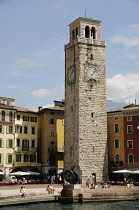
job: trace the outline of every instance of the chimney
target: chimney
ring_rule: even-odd
[[[41,111],[43,107],[41,106],[39,106],[38,109],[38,111]]]

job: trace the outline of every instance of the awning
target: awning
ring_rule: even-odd
[[[126,169],[121,170],[113,171],[113,173],[131,173],[131,171]]]
[[[131,171],[131,174],[139,174],[139,170],[135,170],[137,171]]]
[[[30,174],[28,175],[40,175],[40,173],[38,172],[28,171],[26,172]]]
[[[5,173],[1,171],[0,170],[0,175],[3,175]]]
[[[9,175],[20,176],[31,175],[27,172],[18,171],[16,172],[9,173]]]

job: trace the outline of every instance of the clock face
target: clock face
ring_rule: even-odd
[[[93,68],[91,70],[90,68],[87,72],[87,75],[90,80],[96,80],[97,74],[96,70]]]
[[[68,84],[71,84],[75,82],[75,66],[71,66],[67,71],[67,80]]]
[[[85,81],[88,82],[93,82],[91,83],[99,82],[99,78],[100,74],[99,66],[95,64],[89,64],[87,63],[83,66],[85,66]]]

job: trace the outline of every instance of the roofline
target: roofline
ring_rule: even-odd
[[[0,98],[5,99],[11,99],[15,101],[15,99],[13,98],[9,98],[0,96]]]
[[[93,22],[91,21],[99,23],[103,21],[92,19],[93,18],[80,17],[76,19],[74,21],[68,25],[69,26],[70,26],[75,22],[80,21],[78,20],[82,21],[80,20],[88,21]]]

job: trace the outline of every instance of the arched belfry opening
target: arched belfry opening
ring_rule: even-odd
[[[78,38],[78,28],[76,28],[76,31],[75,38]]]
[[[72,40],[76,39],[75,38],[75,32],[73,28],[72,33]]]
[[[86,26],[85,29],[85,38],[89,38],[89,30],[90,32],[89,27],[90,26]]]
[[[95,27],[92,27],[91,30],[91,35],[92,39],[96,39],[96,31]]]

